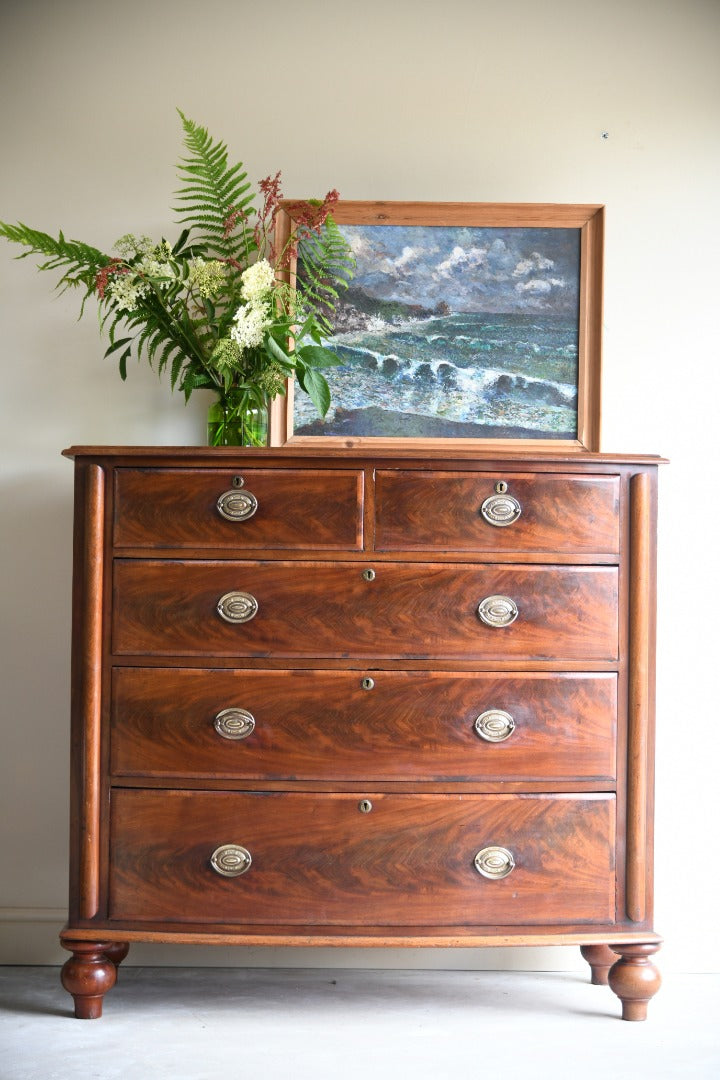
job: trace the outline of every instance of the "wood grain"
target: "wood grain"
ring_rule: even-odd
[[[114,776],[323,779],[334,780],[436,781],[485,780],[505,781],[614,779],[617,685],[615,674],[538,673],[514,675],[372,671],[372,689],[363,689],[364,673],[357,671],[213,671],[198,669],[117,668],[113,674],[111,768]],[[227,741],[216,732],[213,718],[224,708],[248,709],[256,720],[255,732],[242,741]],[[474,724],[479,714],[494,707],[508,711],[517,725],[512,735],[502,743],[486,743],[475,732]]]
[[[85,495],[85,526],[83,560],[83,593],[84,605],[81,646],[81,710],[84,722],[83,758],[82,767],[84,781],[79,808],[78,830],[80,839],[79,872],[79,909],[81,917],[90,918],[98,911],[99,895],[99,864],[101,777],[100,772],[102,685],[104,533],[105,477],[103,468],[90,464],[87,471]]]
[[[135,791],[119,789],[112,796],[111,843],[114,854],[110,884],[110,917],[114,919],[256,923],[280,920],[287,924],[328,923],[411,925],[430,921],[441,913],[444,926],[608,921],[614,910],[614,798],[603,795],[567,796],[522,796],[384,795],[367,792],[373,811],[361,814],[357,796],[333,794],[193,793],[177,791]],[[236,843],[250,850],[253,862],[248,872],[235,879],[220,878],[208,863],[217,845]],[[472,863],[478,850],[492,844],[511,849],[517,866],[507,878],[491,881],[479,876]]]
[[[331,449],[318,442],[275,449],[120,447],[72,448],[76,461],[70,921],[62,940],[76,954],[65,971],[68,987],[82,998],[99,998],[128,941],[152,941],[258,945],[457,946],[582,944],[598,971],[608,945],[628,947],[616,975],[627,1015],[644,1012],[652,931],[652,806],[655,470],[660,458],[587,453],[560,447],[409,446]],[[257,515],[238,527],[219,518],[214,502],[239,474],[260,502]],[[500,479],[520,501],[523,513],[515,526],[497,529],[482,522],[478,508]],[[209,854],[222,843],[243,843],[254,855],[248,874],[230,881],[209,869]],[[215,612],[218,597],[234,588],[256,594],[261,608],[251,623],[231,627]],[[493,843],[512,849],[517,865],[507,879],[487,882],[472,866],[476,851]],[[475,717],[491,707],[510,712],[517,728],[503,744],[484,743],[474,732]],[[490,629],[478,620],[477,603],[494,593],[512,597],[521,613],[510,627]],[[223,741],[213,726],[215,714],[232,706],[254,714],[255,732],[243,742]],[[79,1015],[97,1013],[98,1001],[85,1000]],[[361,799],[372,800],[371,813],[359,813]]]
[[[365,581],[362,564],[257,562],[241,563],[115,560],[113,649],[118,654],[265,656],[368,657],[498,659],[502,658],[615,660],[618,648],[617,605],[617,568],[601,566],[576,567],[410,564],[378,564],[375,581]],[[215,612],[218,599],[231,590],[248,591],[258,600],[259,612],[251,622],[229,626]],[[484,597],[497,594],[512,597],[521,612],[512,626],[486,627],[477,616],[477,606]]]
[[[255,548],[271,551],[284,549],[355,550],[362,548],[363,473],[359,470],[257,469],[259,468],[200,470],[184,469],[121,469],[116,471],[114,529],[114,541],[117,546],[168,548],[199,547],[240,551]],[[217,499],[225,492],[233,489],[237,476],[244,480],[243,490],[251,492],[258,501],[257,512],[246,521],[227,521],[217,510]]]
[[[630,568],[629,601],[630,629],[628,709],[627,808],[626,901],[628,916],[635,922],[643,922],[646,910],[648,764],[647,760],[649,727],[648,700],[650,615],[647,601],[650,576],[650,483],[647,473],[637,473],[632,477],[630,485]]]
[[[594,553],[617,553],[619,549],[619,478],[609,476],[518,473],[475,473],[439,471],[378,470],[376,477],[377,520],[376,527],[376,550],[477,551],[572,553],[579,555]],[[484,501],[494,495],[498,480],[507,483],[507,493],[521,505],[521,516],[511,525],[500,527],[489,524],[480,513]]]

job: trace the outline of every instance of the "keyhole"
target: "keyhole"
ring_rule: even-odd
[[[244,480],[242,476],[234,476],[232,480],[232,486],[235,488],[242,488],[244,485]]]
[[[360,800],[358,807],[360,812],[366,814],[371,812],[373,807],[371,801],[367,799]]]
[[[501,494],[506,494],[508,486],[506,481],[498,481],[495,486],[496,493]]]

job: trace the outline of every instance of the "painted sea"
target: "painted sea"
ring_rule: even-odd
[[[579,231],[574,229],[372,226],[341,226],[356,258],[356,274],[333,314],[334,336],[326,342],[342,363],[325,371],[333,399],[325,421],[320,420],[306,395],[295,394],[294,431],[298,434],[397,437],[485,437],[573,439],[577,434]]]
[[[300,392],[295,395],[294,424],[296,434],[407,436],[575,438],[577,429],[577,329],[574,321],[542,320],[537,314],[447,314],[387,323],[376,317],[363,328],[338,334],[327,342],[342,362],[342,366],[325,370],[332,393],[331,409],[324,421],[319,420],[310,400]]]

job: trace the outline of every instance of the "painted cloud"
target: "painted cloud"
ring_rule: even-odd
[[[442,302],[455,312],[542,312],[570,315],[577,314],[579,291],[579,229],[568,229],[407,227],[403,226],[348,226],[341,226],[351,245],[357,261],[354,285],[379,298],[418,304],[432,309]]]

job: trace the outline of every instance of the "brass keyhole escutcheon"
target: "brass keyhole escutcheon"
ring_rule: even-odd
[[[374,688],[375,684],[374,680],[370,677],[366,677],[362,679],[361,685],[364,690],[371,690]]]
[[[240,488],[244,486],[244,477],[237,475],[232,478],[232,486],[235,488]]]
[[[371,812],[373,808],[371,800],[364,799],[359,802],[358,807],[361,813],[367,814]]]
[[[495,485],[495,490],[497,494],[506,494],[508,487],[507,482],[503,481],[497,481]]]
[[[374,581],[376,577],[376,573],[374,569],[370,568],[363,570],[362,575],[365,581],[370,582]]]

